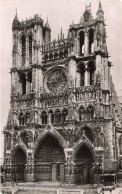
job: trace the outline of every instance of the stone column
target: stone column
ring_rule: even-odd
[[[89,52],[89,36],[88,32],[85,32],[85,36],[84,45],[84,56],[88,56]]]
[[[71,148],[65,148],[65,153],[67,162],[65,168],[66,166],[65,180],[66,182],[70,184],[74,183],[75,179],[74,181],[74,169],[73,154],[73,149]]]
[[[51,117],[52,113],[49,113],[48,120],[48,124],[51,125]]]
[[[102,62],[101,55],[97,54],[96,57],[96,74],[97,74],[99,73],[97,72],[102,73]]]
[[[84,79],[85,81],[85,86],[89,86],[90,84],[90,72],[88,68],[89,67],[86,67]]]
[[[39,84],[38,82],[39,86],[39,93],[43,93],[43,74],[41,66],[38,70],[39,76]]]
[[[32,153],[32,150],[29,151],[31,152],[28,152],[27,162],[26,167],[26,181],[29,182],[34,182],[35,180],[34,167],[35,169],[34,161]]]
[[[26,67],[29,66],[29,42],[26,36],[26,46],[25,59],[25,65]]]
[[[69,58],[68,65],[68,69],[69,81],[69,85],[70,87],[74,86],[75,88],[76,82],[76,59],[74,54],[72,54]]]
[[[80,87],[81,85],[81,74],[79,70],[77,70],[77,74],[76,83],[76,87]]]
[[[78,36],[77,41],[77,55],[80,56],[80,36]]]
[[[32,72],[32,90],[33,92],[37,92],[37,68],[35,67],[33,67]]]
[[[109,72],[108,60],[105,56],[104,61],[104,71],[103,69],[104,73],[104,88],[105,90],[109,90],[110,82],[109,84],[110,79],[109,75],[110,77]]]
[[[19,92],[18,88],[17,88],[19,83],[18,74],[16,71],[12,71],[11,74],[11,94],[17,94]]]
[[[28,78],[26,74],[26,92],[27,94],[30,93],[30,83]]]

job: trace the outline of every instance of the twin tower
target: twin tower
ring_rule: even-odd
[[[4,130],[5,138],[5,155],[4,166],[6,171],[5,176],[6,181],[10,181],[14,178],[18,181],[52,181],[69,182],[77,184],[89,184],[107,181],[112,183],[116,181],[117,163],[117,155],[119,148],[116,140],[117,134],[117,130],[121,130],[120,121],[120,109],[110,74],[111,63],[108,60],[108,53],[106,43],[106,34],[104,18],[104,13],[102,9],[101,3],[99,3],[96,20],[92,17],[91,6],[86,6],[86,9],[78,24],[74,24],[70,25],[67,37],[65,39],[62,30],[58,39],[51,42],[51,29],[47,20],[46,24],[38,15],[25,21],[20,22],[16,14],[12,24],[13,40],[11,79],[11,107],[9,113],[7,124]]]

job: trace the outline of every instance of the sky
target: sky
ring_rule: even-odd
[[[97,0],[92,1],[86,0],[26,0],[1,0],[1,12],[0,16],[1,22],[0,26],[1,40],[0,50],[1,54],[0,62],[1,66],[1,80],[0,84],[1,90],[1,98],[0,100],[1,104],[0,108],[1,126],[1,132],[6,124],[9,110],[10,106],[10,94],[11,84],[10,69],[12,66],[12,22],[15,16],[17,8],[17,12],[19,21],[25,20],[31,18],[36,14],[40,15],[42,19],[46,22],[47,18],[51,27],[52,40],[57,38],[62,26],[65,37],[67,37],[68,28],[72,21],[77,24],[79,21],[85,10],[85,6],[91,2],[91,7],[92,13],[94,18],[96,18],[96,14],[98,7],[99,1]],[[122,95],[122,53],[122,1],[116,0],[107,0],[105,1],[101,0],[102,6],[104,13],[106,26],[107,36],[107,42],[108,50],[110,58],[109,59],[112,63],[111,73],[116,90],[119,96]],[[2,134],[0,142],[3,142],[3,138]],[[2,153],[0,150],[0,159]],[[2,144],[1,149],[3,149],[3,143]]]

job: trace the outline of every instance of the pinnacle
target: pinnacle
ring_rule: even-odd
[[[17,12],[17,8],[16,11],[15,20],[18,20]]]
[[[98,10],[102,10],[101,0],[100,2],[99,0],[99,6]]]

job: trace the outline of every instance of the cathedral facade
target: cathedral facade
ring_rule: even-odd
[[[96,19],[94,19],[91,12],[91,6],[86,6],[86,9],[78,24],[72,24],[69,28],[67,38],[65,38],[62,29],[58,40],[51,41],[51,29],[47,20],[46,24],[38,15],[25,21],[20,22],[16,14],[12,24],[13,42],[13,48],[12,53],[13,61],[11,71],[11,105],[8,117],[7,125],[4,129],[5,142],[4,143],[4,158],[5,180],[8,181],[15,180],[19,182],[44,181],[57,181],[66,183],[85,184],[116,182],[117,178],[121,179],[121,159],[122,153],[121,122],[121,108],[119,104],[110,73],[111,64],[108,59],[109,59],[106,42],[106,33],[104,15],[101,4],[99,3]]]

